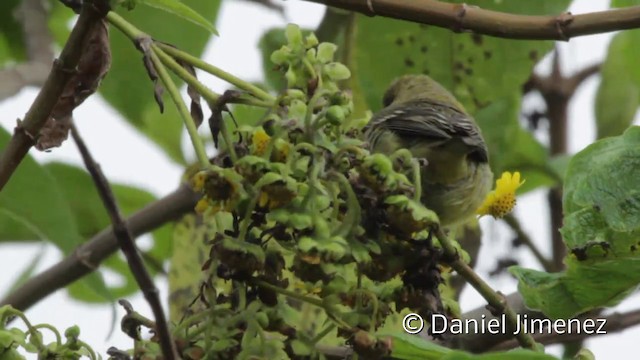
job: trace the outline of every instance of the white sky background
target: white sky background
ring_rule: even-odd
[[[78,127],[106,175],[112,181],[127,183],[148,189],[160,197],[175,189],[182,172],[181,168],[170,161],[152,142],[141,136],[98,96],[92,96],[75,113]],[[205,60],[247,80],[261,80],[262,71],[257,43],[265,29],[293,22],[305,27],[315,28],[322,17],[324,7],[301,1],[281,2],[286,8],[286,18],[258,6],[241,1],[224,1],[217,25],[220,35],[210,43],[204,56]],[[110,339],[106,338],[111,319],[111,309],[106,306],[91,306],[71,300],[65,291],[59,291],[28,310],[27,315],[32,323],[50,323],[62,331],[69,326],[77,324],[83,332],[81,338],[102,355],[110,345],[127,350],[133,344],[118,329]],[[483,277],[487,278],[495,289],[507,294],[516,290],[516,284],[509,274],[489,279],[487,273],[495,267],[496,259],[510,254],[511,248],[509,243],[513,236],[505,226],[490,219],[483,219],[484,238],[477,269]],[[569,148],[571,152],[579,151],[594,140],[593,101],[600,77],[594,75],[579,88],[570,106]],[[612,34],[576,38],[560,45],[563,69],[569,73],[588,65],[602,61]],[[525,229],[546,253],[550,253],[545,191],[537,191],[521,197],[516,212]],[[0,296],[4,295],[20,271],[39,249],[39,245],[2,245],[0,247],[0,262],[3,273],[0,277]],[[634,350],[640,331],[640,326],[629,330],[589,341],[586,346],[592,350],[598,359],[619,359]],[[10,130],[15,124],[15,119],[23,116],[37,94],[37,89],[29,88],[0,104],[0,125]],[[74,144],[69,140],[63,146],[49,153],[31,152],[40,161],[63,161],[83,166]],[[570,10],[575,14],[605,9],[609,5],[607,0],[576,0]],[[462,309],[467,310],[486,304],[484,300],[468,286],[462,297]],[[62,254],[51,246],[39,267],[40,272],[59,260]],[[150,316],[150,311],[142,296],[138,295],[129,299],[137,311]],[[219,79],[203,76],[204,82],[214,90],[220,92],[226,89],[226,84]],[[522,265],[540,268],[533,257],[524,249],[518,257]],[[640,298],[637,294],[622,303],[617,309],[624,311],[635,309]],[[162,297],[166,299],[167,289],[165,281],[157,281]],[[538,67],[541,73],[548,71],[550,62],[548,58]],[[185,133],[183,148],[193,156]],[[541,104],[541,99],[533,97],[530,104]],[[560,354],[557,346],[550,349],[552,353]],[[118,320],[124,311],[118,306]],[[14,273],[6,274],[7,269],[13,269]]]

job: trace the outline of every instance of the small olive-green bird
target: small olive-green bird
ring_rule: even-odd
[[[375,114],[365,129],[365,136],[373,152],[390,155],[400,148],[407,148],[415,158],[426,159],[428,163],[422,170],[422,203],[439,215],[441,225],[449,227],[460,224],[469,219],[481,204],[491,188],[493,177],[488,161],[488,150],[479,128],[474,120],[452,94],[433,79],[425,75],[406,75],[395,80],[385,93],[383,100],[384,109]]]

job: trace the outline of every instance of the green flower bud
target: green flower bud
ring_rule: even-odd
[[[283,46],[279,49],[274,51],[271,55],[270,59],[273,63],[277,65],[281,65],[286,63],[289,61],[291,49],[286,46]]]
[[[291,103],[289,110],[289,115],[293,118],[303,118],[306,114],[307,110],[307,106],[306,103],[297,99],[294,99]]]
[[[351,75],[350,71],[346,66],[342,64],[337,62],[327,64],[323,66],[323,72],[332,80],[336,81],[348,79]]]
[[[319,42],[315,34],[313,32],[306,37],[306,47],[308,48],[317,46]]]
[[[290,98],[291,100],[295,99],[304,100],[302,101],[306,100],[306,95],[302,90],[296,89],[287,89],[286,94],[286,96]]]
[[[285,31],[285,35],[289,45],[294,49],[298,48],[303,46],[303,40],[302,33],[300,29],[297,25],[293,24],[287,24]]]
[[[336,49],[337,51],[337,46],[331,43],[323,42],[318,47],[317,57],[318,61],[324,64],[329,63],[333,60]]]
[[[345,119],[345,113],[342,107],[338,105],[332,105],[334,106],[330,106],[327,112],[326,116],[330,123],[334,125],[338,125],[342,123]]]
[[[306,58],[313,64],[316,60],[316,50],[315,48],[311,48],[306,51]]]
[[[288,86],[291,87],[295,86],[295,85],[297,81],[297,75],[296,75],[293,67],[291,65],[286,72],[285,75],[285,77],[287,81]]]

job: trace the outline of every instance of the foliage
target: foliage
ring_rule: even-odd
[[[46,324],[32,325],[23,313],[7,305],[0,307],[0,346],[2,359],[13,360],[26,359],[23,355],[24,352],[33,354],[37,354],[39,359],[53,358],[70,359],[79,359],[83,356],[87,356],[92,360],[98,359],[93,349],[81,340],[79,338],[80,334],[80,330],[77,326],[73,326],[65,330],[64,335],[65,339],[64,343],[60,334],[53,326]],[[5,324],[15,318],[17,317],[26,324],[27,330],[23,331],[16,328],[7,328]],[[48,330],[54,334],[56,341],[49,344],[43,342],[43,330]]]

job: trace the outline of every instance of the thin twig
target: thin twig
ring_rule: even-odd
[[[531,250],[533,254],[546,271],[550,272],[553,271],[553,265],[542,253],[537,246],[529,236],[522,228],[520,223],[517,218],[511,214],[509,214],[502,219],[508,224],[515,233],[519,241],[526,246]]]
[[[530,349],[536,349],[536,345],[535,341],[531,335],[521,331],[515,333],[520,327],[519,320],[516,313],[508,304],[504,295],[495,291],[470,267],[462,260],[454,246],[442,229],[438,228],[435,234],[441,245],[445,256],[450,259],[449,265],[472,286],[486,299],[493,314],[504,314],[507,327],[522,347]]]
[[[130,269],[152,310],[156,323],[156,331],[159,337],[160,345],[164,358],[169,360],[178,359],[177,351],[171,336],[159,296],[159,292],[144,265],[142,258],[138,252],[132,235],[121,215],[116,199],[110,186],[100,167],[95,161],[74,124],[71,124],[71,133],[81,155],[84,163],[93,180],[105,208],[111,219],[114,234],[122,251],[126,258]]]
[[[0,158],[0,191],[2,190],[19,164],[28,152],[52,111],[69,80],[73,75],[82,54],[84,40],[88,30],[108,12],[108,0],[85,0],[80,15],[59,57],[54,64],[41,90],[25,116],[24,121],[19,122],[9,143],[5,148]]]
[[[503,38],[541,40],[557,40],[566,41],[574,37],[634,28],[640,27],[640,6],[635,6],[590,13],[575,15],[567,12],[556,15],[536,16],[512,14],[483,9],[475,6],[431,0],[306,0],[313,2],[361,13],[370,16],[382,16],[450,29],[456,32],[469,32]]]

